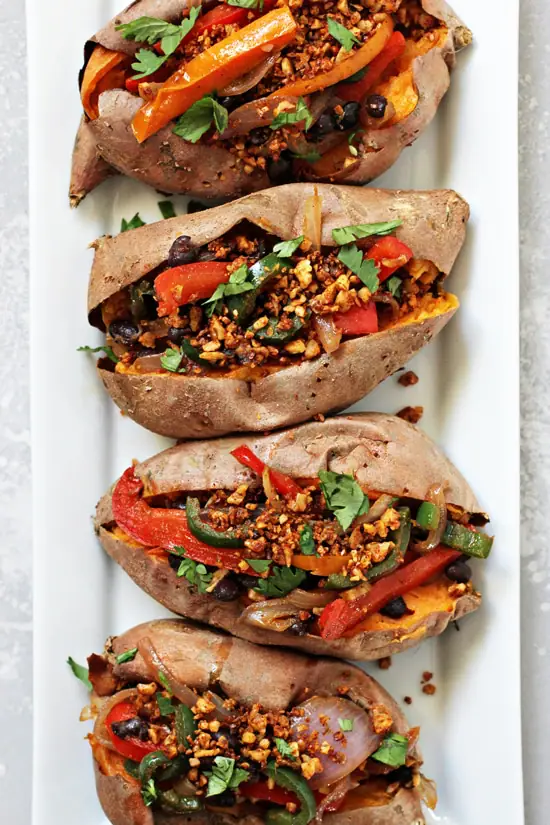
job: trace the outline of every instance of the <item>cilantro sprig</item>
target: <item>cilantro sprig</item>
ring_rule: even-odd
[[[181,368],[184,353],[181,348],[176,348],[168,347],[160,358],[161,366],[168,371],[181,374],[186,372],[186,368]]]
[[[372,259],[364,258],[363,252],[353,243],[348,243],[340,248],[338,259],[354,273],[369,290],[372,294],[378,290],[380,284],[378,276],[380,270],[376,265]]]
[[[268,597],[280,598],[285,596],[293,590],[300,586],[306,577],[305,571],[292,567],[272,565],[270,574],[267,578],[259,580],[257,584],[253,589],[258,592]]]
[[[402,220],[394,220],[394,221],[353,225],[337,228],[332,230],[332,237],[336,244],[340,246],[352,243],[359,239],[374,236],[384,236],[389,234],[402,225]]]
[[[250,775],[248,771],[236,766],[235,759],[221,756],[217,756],[214,760],[214,765],[211,772],[206,772],[208,779],[207,797],[216,796],[227,790],[235,790],[240,784],[248,779]]]
[[[73,658],[69,656],[67,660],[67,663],[71,669],[75,677],[81,681],[85,685],[88,690],[92,691],[92,685],[89,679],[89,673],[87,668],[77,663]]]
[[[119,358],[116,356],[111,347],[104,345],[96,347],[82,346],[77,348],[77,352],[86,352],[94,354],[99,352],[103,352],[105,356],[106,356],[115,364],[119,363]]]
[[[313,534],[313,530],[310,524],[305,524],[300,531],[299,544],[301,553],[305,555],[315,555],[316,551],[316,547]]]
[[[273,252],[282,258],[290,258],[300,246],[304,240],[304,235],[303,235],[287,241],[282,241],[274,245]]]
[[[173,133],[191,143],[195,143],[214,125],[218,133],[224,132],[228,125],[229,111],[217,101],[214,95],[208,94],[196,102],[183,114],[178,119],[173,129]]]
[[[209,317],[220,310],[225,298],[231,296],[235,296],[254,289],[254,284],[247,280],[249,276],[250,272],[246,264],[243,264],[231,274],[228,282],[219,284],[211,297],[201,304],[206,308],[206,313]]]
[[[121,32],[122,36],[126,39],[153,45],[159,41],[163,54],[157,54],[153,50],[141,49],[136,53],[136,62],[132,64],[132,69],[137,72],[133,79],[141,79],[150,75],[157,71],[176,50],[187,35],[192,30],[202,8],[198,6],[190,9],[189,16],[184,18],[180,24],[176,25],[154,17],[143,16],[127,23],[116,26],[116,30]]]
[[[275,130],[284,126],[305,122],[305,131],[309,130],[313,122],[313,117],[303,97],[299,97],[294,110],[283,111],[276,115],[270,125],[271,130]]]
[[[138,648],[136,647],[125,651],[124,653],[117,655],[116,660],[117,664],[122,664],[126,662],[133,661],[138,652]]]
[[[274,742],[278,751],[282,757],[286,758],[295,762],[296,758],[292,751],[291,747],[287,741],[283,739],[278,737],[274,737]]]
[[[405,764],[409,742],[408,738],[399,734],[391,733],[385,737],[377,751],[371,754],[371,758],[384,764],[397,768]]]
[[[122,217],[121,223],[121,227],[120,232],[125,232],[134,229],[147,225],[140,217],[139,213],[136,213],[129,221]]]
[[[329,34],[337,40],[341,44],[345,51],[351,51],[354,45],[359,45],[360,41],[352,32],[333,18],[331,17],[327,17],[327,21]]]
[[[338,474],[331,471],[320,471],[319,476],[322,490],[328,509],[332,511],[343,529],[347,530],[357,516],[369,511],[369,500],[353,477],[346,474]]]

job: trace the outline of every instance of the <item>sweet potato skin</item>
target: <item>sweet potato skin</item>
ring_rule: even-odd
[[[289,367],[253,382],[235,379],[160,374],[116,373],[99,366],[100,377],[116,404],[131,418],[154,432],[176,438],[203,438],[238,431],[274,429],[303,421],[317,414],[341,410],[363,397],[389,375],[401,367],[448,323],[459,304],[453,297],[445,311],[413,323],[401,324],[384,332],[345,341],[336,352]],[[303,234],[305,205],[316,189],[313,184],[292,184],[246,196],[238,201],[206,211],[168,220],[97,241],[88,294],[88,311],[92,322],[97,323],[98,307],[107,298],[148,274],[166,260],[173,241],[182,234],[189,235],[198,246],[213,240],[245,219],[285,240]],[[322,242],[333,247],[332,229],[348,225],[402,219],[403,223],[396,235],[412,249],[416,258],[431,260],[444,275],[449,273],[463,244],[470,210],[464,199],[451,190],[416,192],[361,189],[320,183],[317,188],[322,204]]]
[[[144,144],[138,144],[130,128],[131,120],[142,102],[121,89],[101,94],[99,118],[89,124],[99,154],[108,164],[121,173],[138,179],[164,192],[189,194],[209,198],[219,197],[234,198],[272,185],[266,173],[259,170],[248,176],[235,162],[235,156],[226,148],[191,144],[174,135],[169,125]],[[456,51],[472,42],[472,35],[443,0],[422,0],[421,4],[425,11],[440,20],[448,29],[447,38],[427,55],[416,58],[413,64],[414,79],[419,95],[419,101],[413,113],[400,123],[382,130],[371,130],[365,136],[371,149],[365,156],[327,180],[363,184],[371,181],[392,166],[404,148],[412,143],[434,117],[440,102],[450,85],[450,72],[454,65]],[[89,41],[85,53],[89,53],[89,44],[96,42],[107,48],[133,55],[140,46],[134,42],[125,40],[115,27],[143,15],[154,16],[170,22],[178,22],[183,10],[190,4],[185,0],[138,0],[112,20]],[[84,155],[77,146],[73,158],[73,178],[81,199],[101,182],[102,178],[86,172]],[[78,205],[71,186],[73,205]]]
[[[225,636],[180,620],[167,619],[143,623],[111,641],[108,657],[112,665],[113,675],[124,681],[150,681],[150,675],[139,652],[131,662],[116,664],[116,656],[137,646],[140,639],[150,638],[162,660],[174,675],[191,687],[202,690],[219,685],[225,694],[247,704],[259,701],[265,708],[284,709],[299,701],[306,688],[320,695],[333,695],[342,684],[349,686],[351,698],[363,705],[383,704],[392,715],[394,732],[405,734],[409,726],[399,706],[378,682],[355,666],[329,659],[315,658],[279,649],[258,647],[242,640]],[[153,812],[142,804],[138,783],[121,774],[105,775],[95,762],[96,787],[103,810],[113,825],[214,825],[234,825],[237,819],[229,814],[211,811],[187,816],[175,816]],[[401,789],[389,804],[378,807],[366,807],[326,816],[326,820],[332,825],[409,825],[413,822],[423,823],[419,797],[415,791]],[[246,825],[262,825],[263,819],[251,814],[238,819]],[[420,752],[415,748],[411,754],[421,761]],[[251,669],[256,676],[250,681]]]
[[[474,513],[480,510],[474,494],[463,477],[431,440],[415,426],[395,417],[377,413],[367,413],[339,417],[264,436],[221,439],[203,443],[191,441],[172,448],[137,466],[135,471],[144,481],[146,495],[166,493],[177,490],[228,488],[253,480],[253,476],[230,456],[230,451],[240,443],[248,444],[263,461],[296,478],[313,477],[322,469],[354,474],[361,484],[393,495],[424,499],[429,487],[436,482],[445,482],[447,501]],[[267,645],[281,645],[317,654],[366,661],[392,655],[417,645],[424,639],[442,633],[450,623],[479,608],[481,598],[478,593],[467,594],[403,627],[398,622],[335,641],[326,641],[315,635],[295,636],[253,627],[243,622],[240,602],[219,602],[210,596],[197,593],[183,578],[177,578],[165,560],[119,538],[108,529],[112,522],[111,496],[108,492],[98,504],[95,524],[102,546],[142,589],[170,610],[225,630],[239,637]]]

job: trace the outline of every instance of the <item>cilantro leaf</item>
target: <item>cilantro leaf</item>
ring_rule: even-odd
[[[156,699],[159,710],[161,716],[168,716],[175,712],[175,708],[170,698],[164,696],[159,691],[156,695]]]
[[[157,789],[153,778],[150,778],[142,789],[141,792],[142,798],[145,805],[147,807],[151,806],[156,800],[158,796]]]
[[[249,772],[241,768],[236,767],[234,759],[228,757],[218,756],[214,759],[214,765],[211,772],[206,772],[208,779],[207,797],[219,795],[228,789],[233,790],[237,788],[240,784],[248,779],[250,775]]]
[[[82,346],[77,348],[77,351],[81,352],[85,352],[94,353],[102,352],[115,364],[119,363],[119,359],[114,353],[111,347],[107,346],[89,347],[91,346]]]
[[[313,118],[303,97],[299,97],[295,109],[291,111],[283,111],[276,115],[269,127],[274,130],[286,125],[291,125],[305,121],[305,132],[309,129],[313,122]]]
[[[158,55],[152,51],[144,49],[140,49],[136,54],[136,62],[131,64],[131,68],[138,74],[133,75],[133,79],[138,80],[154,73],[163,65],[166,60],[166,56]]]
[[[334,514],[343,529],[347,530],[364,506],[365,496],[359,485],[351,475],[339,474],[329,471],[319,471],[319,476],[323,493],[328,507]]]
[[[210,128],[213,122],[218,132],[222,132],[227,128],[229,116],[228,110],[223,106],[211,95],[206,95],[194,103],[177,121],[173,129],[173,133],[192,143],[196,143]]]
[[[138,651],[137,647],[128,650],[123,653],[118,655],[116,659],[117,664],[122,664],[126,662],[133,661]]]
[[[268,597],[283,597],[293,590],[300,586],[306,577],[305,571],[296,568],[273,565],[269,577],[265,579],[260,579],[257,585],[252,589]]]
[[[158,202],[158,206],[164,220],[176,217],[175,209],[172,201],[166,200]]]
[[[348,29],[333,18],[331,17],[327,17],[328,28],[329,34],[337,40],[343,47],[345,51],[350,51],[354,45],[360,44],[360,40]]]
[[[202,303],[203,306],[207,307],[206,312],[209,317],[220,310],[225,297],[238,295],[254,289],[254,284],[247,280],[250,274],[246,264],[243,264],[231,274],[228,282],[219,284],[212,296]]]
[[[364,258],[363,252],[353,243],[348,243],[340,248],[338,259],[348,267],[353,273],[357,275],[365,286],[373,293],[377,291],[379,287],[379,280],[377,276],[380,271],[372,259]]]
[[[183,558],[177,572],[178,577],[185,577],[190,584],[196,586],[199,593],[205,593],[208,586],[212,579],[213,573],[208,571],[205,565],[187,558]]]
[[[244,559],[256,573],[263,573],[267,571],[272,563],[272,560],[254,559]]]
[[[171,696],[173,695],[172,690],[170,686],[167,678],[163,672],[157,671],[156,677],[157,675],[156,681],[163,686],[163,687],[169,694]]]
[[[290,258],[299,247],[304,240],[304,234],[298,237],[287,241],[280,242],[274,245],[273,252],[282,258]]]
[[[185,368],[180,369],[180,366],[183,359],[183,352],[181,348],[175,349],[169,346],[160,357],[161,366],[168,371],[176,373],[185,373]]]
[[[400,278],[394,275],[387,280],[385,285],[390,294],[396,298],[400,297],[402,282]]]
[[[258,9],[263,10],[264,0],[224,0],[229,5],[243,8],[252,9],[260,8]]]
[[[363,78],[369,69],[369,66],[365,66],[349,77],[342,82],[347,83],[355,83],[363,79]]]
[[[369,237],[375,235],[384,236],[389,234],[403,224],[401,220],[394,221],[353,225],[332,229],[332,235],[333,239],[338,246],[352,243],[357,239]]]
[[[343,719],[339,718],[338,721],[340,728],[343,732],[349,732],[353,730],[353,720],[351,719]]]
[[[115,26],[115,30],[120,32],[123,38],[153,45],[164,37],[174,32],[179,30],[179,26],[170,23],[158,18],[143,16],[127,23]]]
[[[295,757],[290,746],[287,741],[281,738],[274,737],[274,741],[277,749],[280,754],[285,758],[295,761]]]
[[[70,667],[74,675],[85,685],[88,690],[92,691],[92,685],[88,677],[88,670],[85,666],[80,665],[73,659],[69,656],[67,660],[67,663]]]
[[[147,224],[143,221],[140,216],[137,212],[129,222],[123,218],[121,222],[121,228],[120,233],[125,232],[129,230],[139,228]]]
[[[394,733],[390,733],[383,739],[382,743],[377,751],[371,754],[371,758],[390,766],[396,768],[400,767],[405,764],[409,742],[407,737]]]
[[[310,524],[305,524],[300,533],[299,542],[301,553],[305,555],[315,555],[316,551],[316,547],[313,535],[313,530]]]

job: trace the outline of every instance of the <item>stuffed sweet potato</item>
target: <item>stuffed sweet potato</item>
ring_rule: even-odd
[[[250,195],[236,202],[207,211],[167,220],[97,241],[89,291],[89,321],[107,332],[108,357],[99,361],[99,373],[111,397],[126,414],[153,432],[176,438],[207,437],[229,432],[274,429],[351,405],[404,364],[448,322],[458,307],[458,299],[445,291],[443,283],[463,244],[469,208],[454,191],[413,192],[360,189],[331,185],[293,184]]]
[[[262,648],[178,621],[151,621],[107,642],[104,654],[89,657],[89,676],[95,690],[94,704],[100,708],[91,739],[99,800],[112,825],[192,825],[271,824],[305,825],[314,821],[337,825],[423,825],[420,795],[432,806],[436,803],[435,788],[418,772],[422,762],[417,746],[418,728],[410,729],[398,705],[376,681],[354,666],[327,659],[317,659],[280,650]]]
[[[322,7],[310,0],[248,0],[230,5],[211,1],[199,7],[187,0],[137,0],[86,43],[80,86],[84,112],[75,147],[70,192],[71,204],[76,205],[107,176],[115,171],[141,180],[164,192],[230,198],[299,178],[364,184],[384,172],[430,122],[448,88],[456,50],[471,42],[471,35],[443,0],[364,0],[356,5],[340,0],[326,0]]]
[[[423,431],[397,417],[372,413],[343,416],[269,435],[183,443],[127,470],[97,507],[96,528],[104,549],[146,592],[173,612],[225,629],[235,635],[264,644],[282,644],[316,653],[366,660],[392,655],[444,631],[448,623],[476,609],[481,604],[466,557],[487,558],[494,540],[478,529],[487,521],[463,477]]]

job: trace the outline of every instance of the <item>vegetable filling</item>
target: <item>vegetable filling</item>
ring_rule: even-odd
[[[358,4],[342,0],[293,0],[287,5],[281,0],[234,0],[230,3],[189,7],[178,25],[152,17],[142,17],[116,27],[121,36],[140,45],[135,57],[96,45],[85,68],[81,88],[82,104],[91,120],[100,116],[99,96],[106,90],[123,88],[144,101],[131,126],[140,143],[167,126],[185,141],[224,146],[235,155],[235,162],[247,174],[266,172],[273,183],[286,182],[304,169],[321,176],[330,175],[355,164],[372,149],[371,136],[404,120],[416,109],[419,98],[412,71],[413,60],[444,44],[447,34],[445,24],[423,11],[419,0],[363,0]]]
[[[321,246],[312,239],[321,238],[319,196],[313,196],[306,234],[284,242],[246,222],[201,247],[186,235],[175,239],[166,262],[142,279],[110,297],[102,304],[100,324],[107,330],[106,351],[117,372],[162,372],[183,375],[223,374],[233,378],[254,379],[281,368],[311,360],[337,350],[343,341],[383,331],[395,325],[421,321],[454,308],[457,300],[442,289],[444,276],[431,261],[414,259],[412,250],[395,235],[402,221],[341,227],[332,233],[335,246]]]
[[[486,559],[494,541],[478,528],[488,520],[482,514],[469,514],[446,500],[443,484],[430,487],[425,502],[363,488],[352,476],[321,470],[317,478],[295,479],[265,465],[245,444],[231,452],[235,459],[255,472],[257,479],[233,489],[174,493],[144,497],[144,483],[130,467],[114,487],[112,502],[114,522],[106,526],[117,538],[134,542],[168,561],[176,577],[183,578],[202,595],[222,601],[241,601],[243,620],[251,625],[296,635],[313,634],[331,640],[360,633],[376,615],[389,627],[415,617],[419,594],[428,597],[432,590],[451,606],[464,596],[474,593],[470,558]]]

